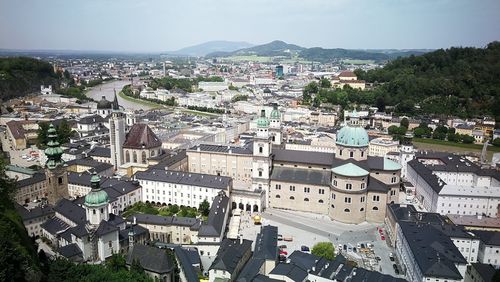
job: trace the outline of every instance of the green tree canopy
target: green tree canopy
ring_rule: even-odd
[[[208,216],[210,209],[210,203],[205,199],[202,203],[200,203],[198,211],[199,210],[203,216]]]
[[[311,253],[319,257],[323,257],[329,260],[333,260],[335,257],[335,250],[333,244],[330,242],[320,242],[316,244],[312,247]]]

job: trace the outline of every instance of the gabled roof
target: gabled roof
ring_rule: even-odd
[[[110,148],[98,147],[94,147],[94,148],[90,150],[87,154],[88,156],[93,157],[91,156],[100,157],[106,157],[110,158],[111,156],[111,150]]]
[[[243,258],[243,257],[247,252],[251,252],[252,241],[244,239],[240,241],[240,239],[227,239],[227,238],[222,241],[218,251],[215,259],[209,269],[223,270],[227,271],[232,274],[233,274],[237,266]]]
[[[65,246],[61,247],[57,250],[58,253],[68,259],[74,260],[77,261],[82,261],[83,259],[83,254],[81,250],[76,243],[72,243]]]
[[[127,264],[130,265],[132,264],[134,260],[138,260],[140,264],[145,270],[156,273],[161,274],[172,272],[174,267],[173,263],[168,255],[165,250],[154,247],[147,246],[140,244],[135,244],[129,252],[127,258]]]
[[[257,234],[254,251],[253,257],[256,258],[268,260],[273,260],[275,261],[278,257],[278,228],[275,226],[267,225],[265,226],[261,226],[260,234]]]
[[[122,148],[136,149],[151,148],[161,147],[162,143],[160,139],[156,135],[147,124],[136,123],[132,127],[128,133],[125,141]]]
[[[274,158],[274,162],[285,162],[300,163],[304,163],[316,165],[325,166],[330,168],[332,166],[334,159],[334,154],[332,153],[313,152],[307,151],[292,150],[278,149],[273,150]]]
[[[305,281],[308,275],[307,271],[301,268],[294,264],[290,263],[280,263],[276,265],[276,266],[270,273],[270,275],[274,275],[285,276],[291,280],[294,281]]]
[[[232,178],[230,177],[205,174],[188,172],[178,171],[168,171],[164,169],[149,169],[145,171],[138,172],[133,176],[139,180],[147,180],[163,182],[175,184],[192,185],[202,187],[219,189],[220,190],[227,190],[232,182]]]
[[[182,269],[184,274],[187,282],[195,282],[199,281],[198,275],[189,258],[189,256],[186,250],[180,247],[175,247],[174,250],[176,256],[179,262],[180,269],[181,267]]]
[[[219,195],[215,197],[213,202],[212,202],[207,222],[204,222],[200,227],[198,234],[199,237],[219,237],[225,229],[224,222],[226,215],[228,211],[229,198],[222,191]]]
[[[57,202],[54,208],[54,211],[62,215],[70,220],[76,224],[84,224],[86,221],[86,214],[84,208],[81,207],[71,201],[67,199],[63,198]]]
[[[326,170],[324,171],[308,169],[304,169],[284,167],[277,166],[273,168],[271,176],[271,180],[296,183],[301,183],[315,185],[329,185],[331,178],[331,172]]]
[[[52,205],[46,205],[41,207],[39,206],[36,207],[31,209],[27,209],[24,207],[16,203],[15,205],[17,211],[21,216],[23,220],[24,221],[44,216],[52,215],[54,214],[54,210]]]
[[[119,231],[119,228],[104,220],[102,221],[101,221],[98,228],[97,229],[95,234],[98,236],[102,236],[112,232],[116,232]]]

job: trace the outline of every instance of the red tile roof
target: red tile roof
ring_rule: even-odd
[[[133,125],[126,137],[126,140],[123,145],[124,148],[136,149],[161,147],[162,143],[160,140],[149,127],[148,125],[138,123]]]

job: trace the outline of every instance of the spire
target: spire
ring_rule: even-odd
[[[59,143],[57,140],[58,136],[53,124],[50,124],[49,129],[47,133],[48,134],[49,142],[47,143],[47,147],[44,152],[47,157],[46,167],[50,169],[54,169],[58,166],[62,165],[64,163],[62,159],[63,150],[60,148]]]
[[[88,206],[101,206],[107,204],[109,201],[108,193],[100,188],[100,183],[101,179],[100,179],[99,175],[97,175],[95,171],[94,171],[90,180],[91,184],[91,190],[85,197],[85,205]]]
[[[91,178],[91,187],[92,191],[96,192],[101,190],[100,187],[100,179],[99,175],[97,175],[95,171],[94,171]]]
[[[119,106],[117,97],[116,93],[116,89],[114,89],[114,99],[112,105],[112,110],[115,110],[116,111],[120,109]]]

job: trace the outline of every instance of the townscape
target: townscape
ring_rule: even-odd
[[[500,281],[500,225],[500,68],[500,42],[494,41],[482,47],[368,51],[307,48],[277,40],[261,45],[246,44],[198,53],[203,44],[173,52],[135,54],[7,50],[0,49],[0,175],[2,220],[0,254],[15,267],[2,266],[1,281],[422,281]]]

